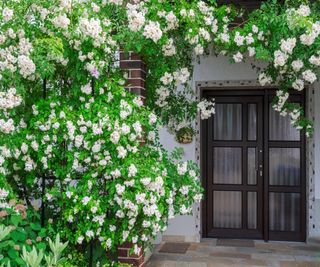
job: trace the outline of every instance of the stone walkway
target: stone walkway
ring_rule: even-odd
[[[231,266],[236,267],[242,267],[247,266],[251,267],[256,266],[293,267],[320,267],[320,240],[311,240],[308,244],[304,243],[288,242],[270,242],[266,243],[262,241],[240,240],[227,240],[205,239],[198,243],[162,243],[156,247],[149,261],[146,266],[149,267],[227,267]]]

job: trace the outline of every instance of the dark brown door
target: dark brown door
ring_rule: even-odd
[[[304,141],[301,135],[291,126],[289,118],[281,116],[271,108],[274,91],[270,90],[258,91],[206,91],[204,95],[208,98],[215,98],[216,106],[216,115],[202,124],[202,170],[206,196],[203,207],[203,236],[208,237],[243,238],[290,240],[303,240],[305,236],[305,204]],[[303,95],[297,94],[292,97],[291,101],[303,105]]]

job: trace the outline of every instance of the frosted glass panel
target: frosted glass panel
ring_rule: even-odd
[[[248,140],[252,141],[256,140],[257,136],[257,105],[255,104],[249,104],[248,107]]]
[[[300,184],[300,148],[270,148],[269,153],[269,181],[270,185],[285,185],[292,186]]]
[[[257,193],[255,192],[248,192],[247,198],[248,216],[248,221],[247,226],[248,224],[248,229],[256,229],[257,227]]]
[[[270,193],[269,196],[270,196],[269,205],[270,230],[277,231],[299,231],[300,227],[300,193]]]
[[[235,191],[214,191],[213,209],[213,223],[215,228],[242,228],[242,193]]]
[[[214,140],[242,140],[242,104],[216,104],[214,120]]]
[[[290,116],[281,116],[279,112],[274,110],[271,103],[270,102],[269,111],[269,132],[270,140],[280,140],[295,141],[299,141],[300,139],[300,134],[298,130],[297,130],[291,125]]]
[[[215,184],[242,184],[242,148],[233,148],[219,147],[215,147],[214,150],[213,175],[213,179]]]
[[[248,181],[247,179],[248,184],[252,185],[253,184],[257,184],[257,174],[256,167],[257,169],[256,162],[256,156],[257,158],[256,152],[256,148],[250,147],[252,148],[248,148]]]

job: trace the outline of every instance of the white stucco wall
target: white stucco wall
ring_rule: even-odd
[[[319,200],[320,200],[320,85],[318,82],[315,87],[315,120],[314,124],[315,130],[315,158],[315,198]]]
[[[193,76],[191,83],[194,88],[198,82],[211,81],[223,81],[256,80],[257,76],[256,71],[252,69],[251,62],[236,64],[230,64],[228,58],[221,56],[217,57],[213,56],[207,56],[209,57],[202,58],[200,64],[195,64]],[[315,163],[319,162],[316,166],[315,174],[316,200],[314,204],[315,211],[314,215],[318,220],[319,224],[309,231],[311,235],[315,235],[318,227],[320,229],[320,84],[315,92],[316,98],[315,119]],[[199,221],[193,216],[178,216],[178,217],[170,221],[168,229],[164,234],[164,236],[179,239],[183,236],[186,241],[199,241],[199,229],[196,229],[196,225]],[[164,147],[170,151],[175,147],[183,147],[185,152],[184,157],[185,160],[195,160],[196,154],[196,145],[195,141],[188,145],[181,145],[175,141],[174,136],[170,135],[164,128],[160,133],[160,140]]]

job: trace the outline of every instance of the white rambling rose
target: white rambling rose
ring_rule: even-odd
[[[297,9],[297,14],[301,16],[306,17],[310,15],[311,13],[310,7],[306,5],[300,5],[299,9]]]
[[[307,70],[302,73],[303,79],[311,84],[315,82],[317,79],[317,77],[315,73],[310,70]]]
[[[4,22],[8,22],[12,19],[13,15],[13,10],[8,8],[9,7],[5,7],[2,12],[3,20]]]
[[[178,164],[177,169],[179,175],[184,175],[187,171],[187,166],[188,168],[187,162],[183,162],[183,163]]]
[[[280,66],[281,67],[282,67],[286,64],[288,57],[286,54],[279,50],[278,50],[274,52],[274,65],[276,68]]]
[[[302,60],[299,59],[294,61],[293,60],[292,64],[291,64],[294,71],[297,72],[301,70],[303,68],[304,64]]]
[[[294,47],[295,49],[296,43],[296,38],[290,38],[286,40],[282,39],[281,42],[281,50],[286,53],[291,54],[292,54]]]
[[[301,43],[307,46],[311,46],[314,42],[316,38],[316,35],[312,33],[310,34],[304,34],[300,36],[300,39]]]
[[[314,65],[316,66],[320,66],[320,56],[316,56],[314,55],[310,57],[309,62]]]
[[[67,30],[70,24],[70,20],[64,13],[63,15],[59,15],[59,16],[54,18],[52,21],[52,23],[53,23],[55,27],[63,29],[63,30]]]
[[[296,90],[300,91],[304,89],[304,81],[300,79],[297,79],[297,80],[293,82],[292,87]]]
[[[143,36],[145,36],[147,38],[152,40],[156,43],[161,39],[162,35],[162,33],[159,22],[150,21],[144,28]]]
[[[238,63],[242,62],[243,58],[243,56],[241,52],[237,52],[237,54],[233,55],[233,58],[236,63]]]

